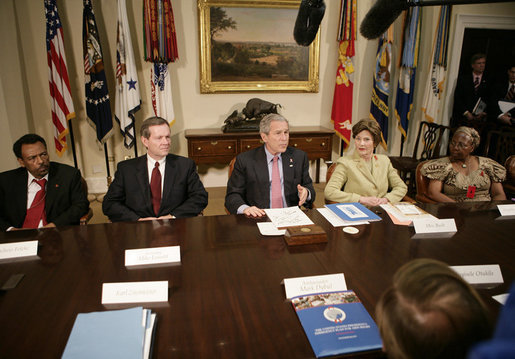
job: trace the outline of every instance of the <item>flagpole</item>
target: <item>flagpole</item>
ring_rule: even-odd
[[[137,146],[136,132],[135,123],[135,119],[133,119],[133,124],[134,134],[135,134],[133,142],[134,146],[135,159],[136,158],[138,157]]]
[[[104,150],[106,165],[107,179],[107,183],[108,187],[110,186],[112,179],[110,174],[110,170],[108,157],[107,140],[104,144]]]
[[[74,163],[75,168],[78,169],[78,166],[76,152],[74,137],[73,130],[72,121],[70,120],[68,121],[70,140],[71,144],[72,152]]]
[[[404,137],[404,136],[401,136],[400,151],[400,155],[401,157],[403,153]]]

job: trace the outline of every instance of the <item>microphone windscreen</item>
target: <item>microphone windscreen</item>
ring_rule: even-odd
[[[323,0],[302,0],[299,9],[294,28],[294,38],[297,43],[302,46],[309,46],[316,36],[320,24],[324,15],[326,6]]]
[[[377,0],[376,2],[367,13],[360,26],[360,32],[366,39],[374,39],[380,37],[396,19],[401,13],[401,12],[409,7],[406,0]]]

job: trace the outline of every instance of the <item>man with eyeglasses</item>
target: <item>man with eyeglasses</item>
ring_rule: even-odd
[[[13,150],[21,167],[0,173],[0,228],[4,231],[19,229],[40,228],[46,228],[64,225],[79,224],[80,218],[88,211],[89,203],[82,187],[81,175],[79,171],[73,167],[55,162],[50,162],[45,140],[41,136],[34,134],[28,134],[23,136],[14,143]]]

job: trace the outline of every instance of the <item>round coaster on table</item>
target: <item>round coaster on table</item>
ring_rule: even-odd
[[[346,233],[352,234],[356,234],[360,231],[356,228],[351,226],[347,227],[343,227],[343,231]]]

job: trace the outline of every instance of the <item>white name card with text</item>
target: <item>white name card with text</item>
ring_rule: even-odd
[[[291,278],[284,279],[285,290],[287,299],[299,296],[319,293],[341,291],[347,290],[344,274],[339,272],[338,274],[332,274],[326,275]]]
[[[168,302],[168,281],[144,281],[142,282],[131,282],[109,283],[103,283],[102,292],[102,304],[138,303],[157,302]]]
[[[36,257],[38,248],[38,240],[33,241],[19,242],[0,244],[0,260],[17,258],[30,257]]]
[[[503,284],[503,279],[500,267],[497,263],[494,265],[475,265],[453,266],[450,267],[455,271],[465,280],[470,284],[476,286],[492,287],[499,284]]]
[[[179,263],[181,262],[180,253],[180,246],[169,246],[165,247],[161,247],[138,249],[125,250],[125,266],[153,265],[154,264]]]
[[[497,206],[502,217],[503,216],[515,216],[515,204],[501,204]]]
[[[413,224],[416,234],[411,238],[436,237],[449,237],[458,231],[454,219],[450,218],[451,219],[414,219]]]

